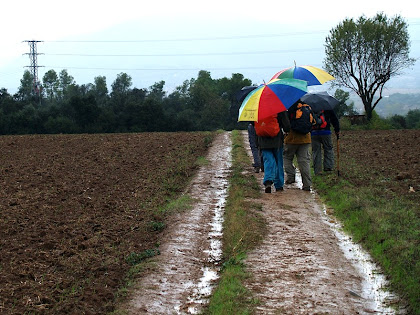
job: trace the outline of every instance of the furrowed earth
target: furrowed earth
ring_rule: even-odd
[[[164,234],[154,227],[162,225],[169,227],[175,223],[172,217],[159,214],[158,208],[184,191],[198,168],[197,158],[205,156],[212,137],[210,133],[144,133],[140,134],[0,136],[0,314],[40,313],[45,314],[94,314],[112,312],[117,304],[116,293],[123,286],[130,266],[126,258],[132,253],[139,253],[155,248],[163,239]],[[390,191],[390,197],[401,195],[420,203],[420,161],[418,141],[420,130],[391,130],[387,131],[343,131],[340,141],[340,170],[344,177],[351,177],[361,185],[368,185],[371,178],[381,176],[385,190]],[[274,196],[264,196],[264,205],[268,209],[287,204],[286,210],[291,210],[287,198],[280,203]],[[352,176],[352,162],[366,164],[365,176]],[[248,285],[258,293],[264,290],[256,282]],[[301,285],[303,277],[290,277],[297,282],[289,287]],[[285,220],[279,227],[283,230],[291,228]],[[317,243],[312,241],[311,253],[316,251]],[[258,265],[251,268],[258,273]]]
[[[125,260],[130,253],[139,253],[155,247],[159,240],[159,232],[151,228],[151,223],[165,221],[151,210],[163,205],[171,195],[181,193],[197,167],[196,159],[205,155],[211,136],[207,133],[145,133],[137,134],[1,136],[0,144],[0,314],[44,313],[101,314],[114,310],[114,296],[123,282],[130,266]]]

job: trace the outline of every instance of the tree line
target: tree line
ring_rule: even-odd
[[[5,88],[0,89],[0,134],[44,134],[67,133],[106,133],[129,132],[180,131],[207,131],[221,129],[230,130],[243,127],[243,123],[237,123],[239,105],[234,96],[244,86],[252,85],[251,80],[247,79],[241,74],[232,74],[231,78],[213,79],[208,71],[199,71],[197,78],[187,80],[168,95],[164,90],[165,81],[158,82],[147,88],[132,88],[132,78],[126,73],[118,74],[109,92],[105,76],[96,76],[93,83],[78,85],[66,69],[57,74],[55,70],[50,70],[43,75],[40,92],[34,94],[32,73],[25,71],[17,93],[11,96]]]
[[[43,77],[38,94],[34,92],[33,76],[29,71],[25,71],[16,94],[10,95],[5,88],[0,88],[0,134],[46,134],[69,133],[99,133],[177,131],[201,131],[246,129],[247,122],[237,122],[240,104],[236,96],[243,86],[251,86],[253,81],[236,72],[230,78],[212,79],[209,71],[198,71],[198,77],[186,80],[171,93],[164,92],[165,81],[157,82],[148,88],[132,88],[132,78],[126,73],[118,74],[109,91],[105,76],[96,76],[93,83],[78,85],[66,69],[58,73],[50,69]],[[413,110],[406,116],[396,115],[387,119],[386,124],[379,124],[388,128],[420,128],[420,110]],[[338,117],[357,114],[354,108],[354,103],[347,104],[349,97],[349,93],[337,88],[334,95],[341,103],[334,108]]]

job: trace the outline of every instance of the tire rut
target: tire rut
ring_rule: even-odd
[[[210,148],[207,157],[208,164],[201,167],[186,193],[192,197],[195,201],[192,209],[177,214],[175,221],[166,231],[160,247],[161,254],[152,260],[153,267],[138,283],[127,306],[123,307],[130,314],[198,314],[212,292],[213,285],[218,278],[219,263],[221,258],[221,245],[223,214],[231,165],[231,142],[230,133],[224,132],[217,135]]]

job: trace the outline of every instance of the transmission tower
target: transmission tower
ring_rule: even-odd
[[[37,56],[41,54],[37,52],[37,43],[42,42],[42,41],[31,40],[31,41],[27,40],[23,41],[28,43],[30,47],[30,52],[25,54],[29,55],[30,61],[30,66],[26,66],[31,68],[31,70],[33,77],[33,93],[39,97],[40,97],[40,82],[38,79],[38,68],[43,66],[38,66],[37,61]]]

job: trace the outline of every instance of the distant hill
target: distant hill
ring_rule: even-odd
[[[401,93],[395,93],[388,96],[383,97],[374,110],[382,117],[388,117],[397,114],[404,116],[408,113],[409,110],[420,109],[420,93],[405,94]],[[364,113],[364,108],[360,98],[356,95],[351,96],[350,101],[354,101],[355,107],[359,113]]]

